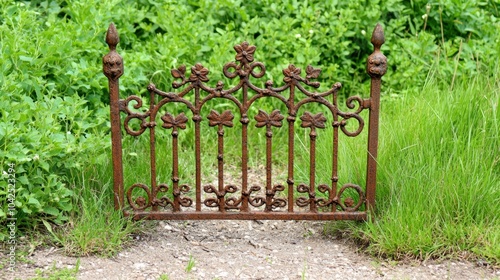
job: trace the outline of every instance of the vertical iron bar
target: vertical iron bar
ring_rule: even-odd
[[[386,73],[387,67],[387,60],[380,50],[381,46],[385,41],[383,30],[380,24],[377,24],[373,32],[371,40],[374,47],[374,52],[369,56],[367,66],[367,71],[371,78],[370,99],[369,128],[368,143],[367,166],[366,191],[366,203],[367,211],[371,212],[371,218],[374,219],[373,212],[375,208],[376,173],[377,169],[377,157],[378,139],[379,117],[380,92],[381,90],[381,77]]]
[[[269,195],[272,191],[272,177],[271,179],[272,173],[272,134],[271,125],[267,123],[266,132],[266,206],[265,211],[267,212],[272,210],[272,200],[273,198]]]
[[[124,70],[122,57],[116,52],[116,47],[119,42],[119,38],[117,30],[113,23],[111,23],[107,31],[106,38],[106,43],[108,44],[110,52],[103,57],[103,69],[104,75],[108,78],[108,82],[110,95],[110,111],[111,131],[112,145],[113,177],[114,199],[114,206],[115,210],[123,209],[124,203],[124,183],[123,176],[122,153],[121,130],[120,110],[119,89],[119,78],[123,73]]]
[[[243,124],[242,129],[242,193],[247,192],[248,186],[248,150],[247,143],[248,145],[247,138],[247,124]],[[247,212],[249,211],[248,206],[248,196],[244,196],[243,198],[241,211],[243,212]]]
[[[338,173],[338,136],[339,138],[338,130],[339,126],[337,110],[338,112],[337,93],[338,92],[334,92],[333,97],[333,103],[335,107],[334,115],[333,136],[333,143],[332,166],[332,175],[331,179],[332,183],[331,191],[329,194],[329,202],[337,195]],[[332,212],[336,212],[336,208],[337,208],[334,202],[331,207],[332,207]]]
[[[310,179],[309,189],[310,207],[310,211],[314,213],[318,212],[317,211],[316,207],[315,194],[315,158],[316,144],[315,146],[316,138],[316,134],[315,127],[313,126],[311,127],[310,136]]]
[[[150,116],[149,124],[150,136],[150,156],[151,178],[151,196],[148,200],[152,202],[155,200],[158,190],[157,191],[156,174],[156,162],[155,139],[155,123],[154,116]],[[150,93],[150,112],[153,112],[155,105],[155,100],[154,102],[155,95],[152,90]],[[158,207],[156,203],[153,203],[152,208],[153,211],[158,211]]]
[[[224,158],[223,160],[224,154],[224,134],[223,125],[221,122],[218,126],[218,153],[217,157],[218,161],[218,189],[219,193],[224,193]],[[225,199],[223,195],[219,200],[219,211],[221,212],[225,212]]]
[[[199,120],[195,120],[195,170],[196,168],[195,174],[196,196],[196,211],[201,211],[201,162],[200,141],[200,122]],[[201,118],[198,114],[198,118],[201,119]]]
[[[180,211],[180,204],[179,200],[180,196],[179,184],[178,169],[178,132],[177,127],[173,126],[172,137],[172,176],[174,200],[173,203],[173,211],[175,212]]]
[[[288,115],[287,119],[288,123],[288,176],[287,180],[288,188],[288,212],[294,212],[294,151],[294,125],[295,121],[294,100],[294,92],[295,88],[292,83],[290,86],[290,96],[287,104],[288,110]]]
[[[248,105],[248,78],[247,76],[242,88],[243,94],[242,110],[241,114],[241,118],[240,122],[242,123],[242,168],[241,166],[242,172],[242,193],[246,193],[248,188],[248,131],[247,131],[249,120],[247,115]],[[249,196],[243,196],[242,204],[241,209],[242,212],[249,212],[248,203]]]
[[[196,196],[196,211],[201,211],[201,150],[200,145],[201,147],[200,138],[200,123],[202,119],[200,115],[200,98],[199,89],[197,86],[195,89],[195,110],[193,120],[195,123],[195,170],[196,168],[195,174]]]

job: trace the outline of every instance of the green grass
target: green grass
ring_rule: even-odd
[[[32,280],[51,280],[66,279],[70,280],[77,279],[76,277],[79,270],[80,262],[78,259],[77,261],[74,268],[65,268],[57,269],[55,263],[49,271],[42,271],[38,268],[36,271],[37,276],[33,278],[29,278]]]
[[[195,266],[196,262],[192,255],[190,255],[189,260],[186,266],[185,270],[187,273],[191,273],[192,270]]]
[[[482,78],[462,79],[451,92],[446,85],[437,84],[430,76],[425,87],[417,92],[382,101],[382,108],[378,171],[377,214],[375,223],[350,224],[346,227],[368,244],[368,251],[377,255],[399,259],[406,257],[428,258],[473,256],[485,258],[496,264],[500,263],[500,143],[499,82],[497,73],[494,79],[487,75]]]
[[[54,239],[56,243],[64,248],[66,254],[70,255],[79,256],[97,255],[104,256],[112,256],[125,246],[130,240],[131,233],[138,232],[141,222],[133,222],[129,219],[124,218],[121,212],[114,210],[113,200],[112,173],[109,164],[103,163],[99,168],[92,166],[88,167],[80,174],[74,175],[75,190],[78,192],[76,204],[80,206],[77,213],[73,214],[71,222],[53,232]]]
[[[157,279],[160,280],[169,280],[170,279],[168,275],[164,274],[163,274]]]

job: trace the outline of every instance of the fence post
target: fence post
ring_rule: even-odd
[[[385,40],[383,30],[380,24],[377,24],[372,35],[371,42],[374,47],[374,52],[369,57],[367,63],[367,71],[371,78],[370,101],[369,125],[367,165],[366,190],[366,202],[367,212],[370,212],[372,221],[374,219],[373,212],[375,208],[376,173],[377,169],[377,157],[378,141],[379,119],[380,98],[381,84],[381,78],[386,73],[387,67],[387,58],[381,53],[380,49]]]
[[[117,30],[112,22],[107,30],[106,41],[109,47],[110,52],[103,57],[103,71],[108,80],[110,96],[110,111],[111,127],[112,149],[113,171],[114,201],[115,210],[120,210],[124,205],[124,194],[123,177],[122,154],[121,129],[120,111],[119,90],[119,78],[123,73],[123,59],[116,51],[116,47],[119,42],[119,38]]]

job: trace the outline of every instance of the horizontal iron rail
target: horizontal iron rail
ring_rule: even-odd
[[[138,212],[130,212],[124,211],[125,216],[130,216],[137,220],[141,219],[160,220],[243,220],[358,220],[363,221],[367,220],[367,212],[320,212],[316,213],[308,212],[298,212],[294,213],[282,212],[223,212],[223,213],[215,211],[197,212],[192,211],[174,212],[157,211]]]

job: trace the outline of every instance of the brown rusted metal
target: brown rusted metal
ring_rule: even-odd
[[[381,86],[381,79],[387,70],[387,60],[380,50],[381,46],[385,41],[383,30],[380,24],[377,24],[373,32],[371,40],[374,47],[374,52],[369,56],[367,66],[367,71],[371,78],[370,98],[368,103],[370,111],[369,117],[368,138],[367,172],[366,181],[366,208],[373,214],[375,206],[376,177],[377,167],[378,136],[379,118],[379,110]]]
[[[108,80],[110,95],[110,111],[111,127],[112,147],[114,194],[114,203],[116,211],[124,207],[124,193],[123,178],[122,155],[121,128],[120,112],[119,89],[119,78],[123,73],[124,70],[122,57],[116,52],[116,47],[119,42],[119,37],[114,24],[110,24],[106,37],[106,42],[109,46],[110,52],[103,57],[103,71]]]
[[[221,80],[213,88],[207,85],[209,70],[199,63],[191,67],[191,73],[186,76],[186,66],[181,66],[170,71],[176,81],[171,85],[180,92],[166,92],[158,89],[152,83],[147,87],[150,94],[150,102],[148,110],[137,112],[128,107],[133,104],[135,109],[143,108],[142,98],[134,95],[120,100],[118,83],[123,71],[123,61],[115,50],[119,40],[116,28],[111,23],[106,38],[110,51],[103,59],[104,72],[109,81],[115,204],[115,208],[123,210],[125,215],[132,215],[137,219],[279,219],[324,220],[366,220],[375,205],[376,166],[381,78],[386,72],[386,58],[379,50],[385,39],[381,26],[377,24],[371,40],[375,50],[368,60],[367,71],[371,78],[370,98],[366,99],[356,96],[347,98],[346,105],[351,111],[341,111],[338,106],[338,93],[342,84],[336,83],[326,92],[310,91],[303,86],[319,88],[320,84],[314,81],[319,75],[321,70],[307,65],[305,77],[301,76],[301,69],[292,64],[283,70],[283,86],[275,87],[272,81],[267,81],[262,89],[250,81],[250,77],[258,79],[264,77],[266,70],[264,64],[253,59],[256,47],[244,42],[234,47],[236,53],[235,62],[226,63],[223,68],[224,77],[237,80],[237,85],[226,90]],[[365,109],[369,110],[366,188],[353,183],[347,183],[339,187],[338,160],[339,130],[349,137],[358,136],[364,129],[364,120],[360,114]],[[121,131],[123,126],[126,134],[138,137],[149,128],[150,154],[150,185],[135,183],[124,190]],[[331,184],[317,184],[316,140],[319,129],[328,129],[328,119],[324,114],[305,111],[299,116],[299,109],[307,103],[316,103],[324,106],[332,117],[331,129],[333,134]],[[254,125],[266,136],[265,177],[265,189],[258,186],[249,186],[248,169],[249,153],[248,149],[249,125]],[[238,126],[241,130],[241,185],[226,184],[224,180],[225,163],[224,156],[224,128]],[[201,121],[208,120],[209,127],[217,127],[217,186],[203,183],[201,168]],[[195,185],[194,199],[188,196],[191,187],[179,178],[179,137],[191,121],[194,123]],[[162,122],[160,129],[171,129],[172,147],[171,189],[167,183],[158,182],[156,163],[156,121],[158,116]],[[286,184],[273,184],[272,174],[273,142],[273,130],[282,129],[285,118],[288,123],[288,152]],[[309,131],[309,182],[297,184],[294,175],[296,119],[300,118],[300,127]],[[270,112],[260,111],[251,119],[248,114],[251,107],[256,101],[263,98],[275,98],[287,108],[285,113],[277,109]],[[224,99],[236,106],[238,110],[212,111],[206,116],[202,116],[202,109],[207,102],[216,99]],[[186,112],[192,112],[191,120],[183,113],[173,115],[167,108],[169,103],[180,103],[186,105]],[[358,126],[353,130],[346,128],[349,118],[355,120]],[[358,198],[345,197],[344,193],[352,189]],[[129,125],[131,120],[139,121],[139,128],[134,128]],[[126,115],[122,125],[120,118],[120,111]],[[141,190],[145,195],[134,195],[134,190]],[[194,94],[194,100],[185,98],[186,94]],[[240,124],[232,122],[238,115]],[[166,113],[160,113],[160,108],[167,109]],[[331,103],[327,98],[332,95]],[[125,196],[128,204],[124,203]]]

